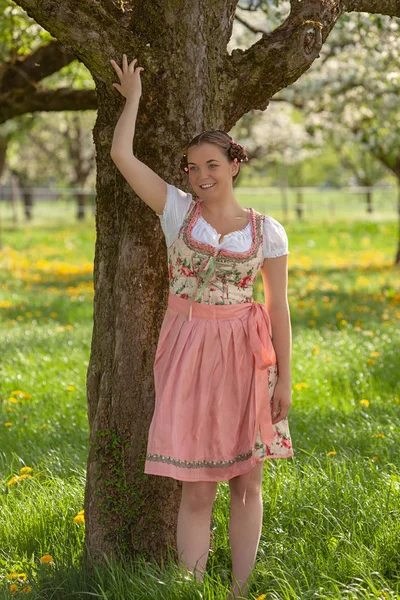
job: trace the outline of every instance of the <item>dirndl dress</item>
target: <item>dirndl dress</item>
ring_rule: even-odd
[[[273,393],[280,374],[272,341],[271,321],[265,305],[253,301],[253,285],[264,260],[263,249],[264,215],[250,208],[252,243],[248,252],[233,252],[204,243],[194,238],[192,230],[201,213],[201,199],[192,200],[176,239],[168,249],[169,287],[168,304],[160,331],[154,363],[155,407],[149,430],[144,473],[151,475],[165,476],[184,481],[225,481],[248,472],[259,462],[269,458],[286,458],[294,456],[287,417],[273,426],[271,412]]]

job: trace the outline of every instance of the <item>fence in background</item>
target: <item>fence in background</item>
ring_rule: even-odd
[[[398,192],[395,187],[364,187],[328,188],[319,187],[295,188],[257,187],[235,187],[235,195],[242,206],[253,206],[256,210],[273,216],[285,222],[297,220],[334,219],[396,220],[399,214]],[[94,189],[68,188],[50,188],[37,187],[12,190],[11,186],[0,186],[0,219],[3,223],[12,222],[22,223],[27,220],[30,213],[32,221],[66,220],[73,222],[79,213],[87,218],[95,216],[96,195]]]

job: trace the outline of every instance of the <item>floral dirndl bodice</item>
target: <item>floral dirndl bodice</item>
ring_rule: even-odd
[[[242,303],[248,303],[253,301],[253,286],[259,270],[264,262],[263,243],[263,237],[264,215],[250,208],[250,219],[252,235],[252,243],[250,249],[246,252],[233,252],[198,241],[192,235],[193,228],[201,213],[201,199],[192,201],[181,228],[177,237],[168,250],[169,292],[183,298],[206,304],[224,305]]]

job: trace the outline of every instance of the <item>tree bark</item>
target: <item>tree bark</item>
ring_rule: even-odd
[[[229,130],[244,113],[253,108],[265,109],[272,95],[296,79],[310,67],[341,11],[340,0],[308,0],[292,2],[292,10],[285,22],[246,51],[234,50],[230,56],[226,50],[231,34],[237,0],[155,0],[151,2],[124,2],[124,12],[118,10],[111,1],[73,0],[17,0],[19,4],[86,64],[95,80],[98,103],[98,115],[94,131],[97,156],[96,240],[94,270],[94,324],[90,360],[87,375],[88,414],[90,427],[90,447],[85,495],[86,553],[91,560],[101,560],[102,555],[141,554],[148,558],[166,558],[169,545],[175,550],[176,525],[181,483],[171,478],[148,476],[143,473],[148,431],[154,408],[153,365],[160,327],[166,307],[168,292],[167,252],[158,217],[132,191],[113,165],[109,155],[113,132],[123,101],[111,84],[116,78],[109,59],[120,61],[123,52],[143,66],[143,94],[140,104],[134,143],[134,154],[166,180],[183,189],[188,189],[184,176],[179,170],[179,160],[192,136],[208,128]]]

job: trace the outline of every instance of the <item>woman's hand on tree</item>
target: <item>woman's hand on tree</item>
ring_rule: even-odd
[[[144,69],[143,67],[135,67],[137,59],[133,59],[131,63],[128,64],[127,58],[125,54],[123,54],[122,61],[122,70],[114,60],[110,61],[117,74],[120,81],[120,84],[114,83],[112,84],[127,100],[135,97],[139,99],[142,94],[142,88],[140,74]]]

